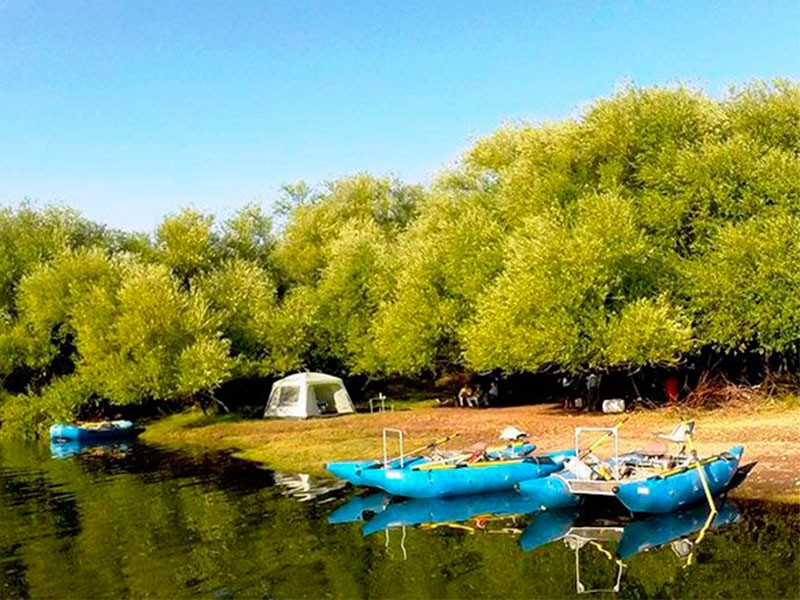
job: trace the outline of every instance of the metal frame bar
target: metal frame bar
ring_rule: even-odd
[[[399,443],[399,453],[400,468],[404,468],[404,433],[402,430],[390,428],[385,428],[383,431],[383,468],[387,470],[389,463],[387,440],[387,433],[395,433],[398,435]]]
[[[620,480],[619,463],[619,435],[618,426],[612,427],[575,427],[575,445],[576,457],[580,455],[580,435],[586,432],[600,432],[608,434],[611,434],[614,440],[614,459],[613,478],[616,482]]]

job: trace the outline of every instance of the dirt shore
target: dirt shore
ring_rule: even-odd
[[[377,414],[359,414],[329,419],[297,420],[230,420],[208,419],[197,413],[187,413],[168,418],[148,426],[143,438],[151,443],[200,451],[235,449],[240,456],[278,470],[323,475],[325,461],[376,457],[381,454],[381,433],[384,428],[396,428],[406,432],[406,451],[458,432],[457,437],[442,447],[450,449],[462,448],[481,440],[495,441],[499,432],[508,425],[513,425],[530,433],[541,452],[573,446],[575,426],[611,426],[616,418],[611,415],[568,412],[558,405],[532,405],[505,408],[475,409],[426,406]],[[760,410],[724,409],[687,414],[668,409],[634,411],[620,429],[620,451],[634,450],[654,441],[656,433],[669,431],[682,417],[696,419],[695,443],[701,454],[725,450],[736,444],[745,444],[744,464],[757,461],[757,465],[742,485],[734,492],[735,496],[800,503],[800,408],[773,408]],[[597,450],[599,455],[608,454],[612,446],[606,445]]]

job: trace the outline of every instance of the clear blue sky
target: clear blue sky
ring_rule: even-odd
[[[642,86],[688,83],[720,96],[728,86],[777,77],[800,80],[800,0],[698,1],[511,1],[321,0],[316,2],[256,0],[0,0],[0,205],[15,205],[27,196],[41,203],[57,202],[76,208],[89,218],[119,228],[152,231],[164,216],[188,205],[225,218],[247,202],[257,201],[269,210],[281,184],[304,180],[312,184],[360,171],[396,175],[408,181],[427,182],[435,171],[453,162],[475,140],[511,119],[562,119],[629,79]]]

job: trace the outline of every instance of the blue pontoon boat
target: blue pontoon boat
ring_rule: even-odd
[[[356,485],[378,488],[397,496],[413,498],[437,498],[511,490],[515,484],[528,479],[545,476],[561,469],[565,459],[574,454],[570,450],[535,456],[530,454],[535,446],[527,442],[513,442],[508,445],[491,448],[484,444],[480,449],[459,453],[436,453],[428,455],[403,455],[403,432],[396,430],[384,430],[384,459],[368,461],[344,461],[329,463],[325,466],[331,473]],[[400,457],[388,459],[386,432],[399,434]]]
[[[564,470],[545,478],[538,478],[522,482],[517,486],[517,490],[538,500],[542,508],[554,508],[574,506],[586,498],[594,496],[614,496],[633,513],[664,514],[703,501],[707,501],[728,489],[737,471],[743,451],[743,446],[735,446],[728,451],[700,458],[694,452],[684,453],[686,445],[690,445],[694,422],[680,425],[664,439],[684,444],[677,455],[667,455],[665,446],[660,452],[637,452],[620,455],[618,451],[618,428],[576,428],[576,456],[567,463]],[[578,450],[581,433],[598,431],[615,440],[615,456],[607,461],[601,461],[589,453]]]

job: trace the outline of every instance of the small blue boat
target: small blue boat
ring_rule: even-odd
[[[118,439],[126,439],[134,437],[143,431],[135,426],[132,422],[127,420],[115,420],[89,423],[67,424],[55,424],[50,427],[49,432],[51,440],[63,440],[84,441]]]
[[[335,476],[357,486],[368,486],[367,482],[362,476],[362,471],[370,469],[381,468],[385,465],[379,460],[373,459],[371,460],[341,461],[332,462],[325,465],[326,469]],[[387,462],[387,466],[392,469],[405,468],[409,468],[416,465],[430,462],[430,458],[425,456],[413,456],[411,457],[405,457],[403,461],[399,458]]]
[[[631,512],[657,514],[669,513],[706,500],[704,488],[698,468],[691,463],[664,474],[655,475],[642,480],[635,480],[619,485],[615,495]],[[712,496],[717,496],[728,488],[738,468],[744,449],[741,445],[732,448],[728,451],[705,459],[700,466],[703,472]]]
[[[537,499],[542,508],[558,508],[575,506],[588,496],[615,496],[631,513],[665,514],[706,500],[706,485],[711,496],[717,496],[729,488],[738,468],[744,450],[743,446],[735,446],[728,451],[701,459],[686,455],[653,457],[636,452],[617,456],[607,462],[571,460],[564,470],[544,478],[521,482],[516,488],[521,493]],[[606,429],[616,437],[616,427]],[[594,432],[600,428],[590,428]]]

